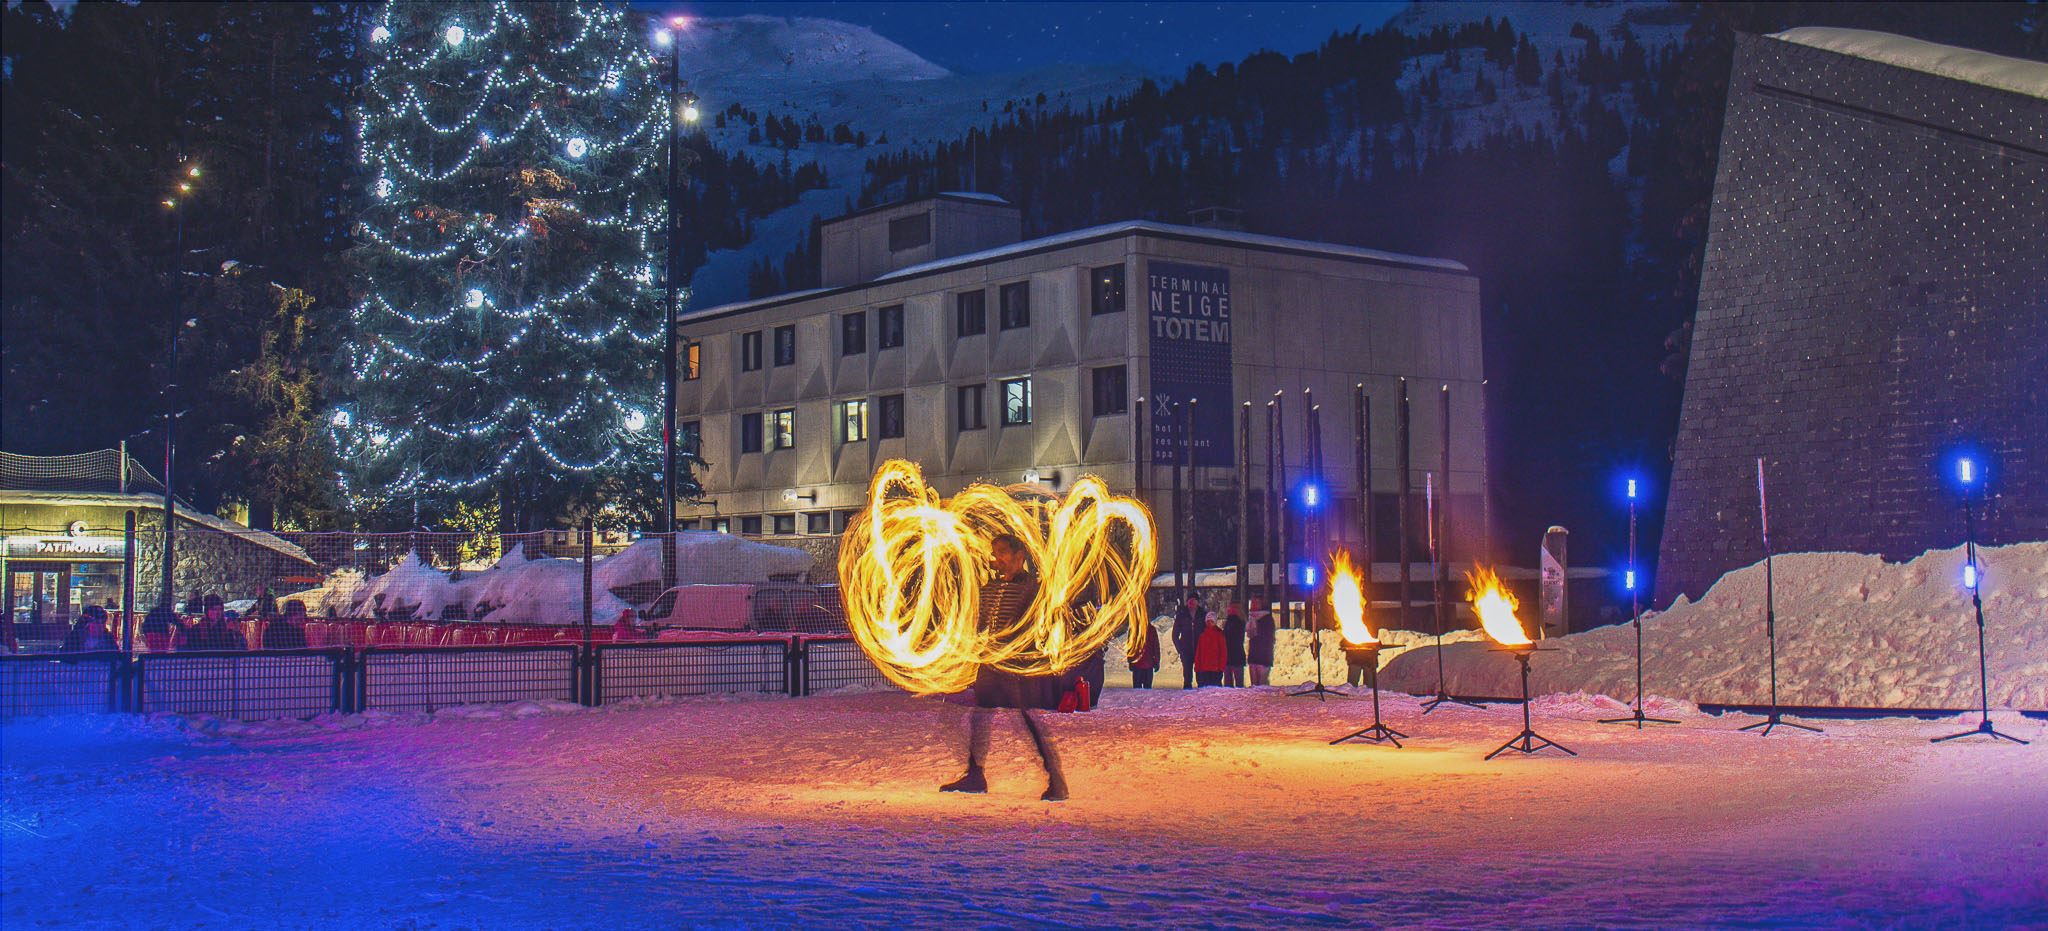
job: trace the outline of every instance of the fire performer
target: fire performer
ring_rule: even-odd
[[[1060,675],[1021,675],[986,663],[980,665],[972,688],[977,708],[970,716],[969,762],[964,776],[940,787],[943,792],[984,793],[988,790],[983,768],[990,740],[992,720],[998,709],[1017,708],[1049,779],[1041,798],[1047,801],[1065,801],[1068,790],[1055,751],[1031,710],[1058,707]],[[984,631],[1004,631],[1018,624],[1039,595],[1039,582],[1028,564],[1024,542],[1012,534],[1001,534],[989,541],[990,565],[995,577],[981,586],[979,605],[979,628]]]

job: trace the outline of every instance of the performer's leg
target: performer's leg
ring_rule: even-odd
[[[1020,709],[1020,713],[1037,749],[1048,777],[1048,785],[1041,798],[1047,801],[1062,801],[1067,799],[1068,791],[1057,755],[1041,724],[1025,709]]]
[[[959,779],[941,786],[942,792],[985,793],[987,789],[983,768],[990,740],[990,720],[993,714],[993,709],[977,708],[970,713],[969,724],[969,760],[965,774]]]

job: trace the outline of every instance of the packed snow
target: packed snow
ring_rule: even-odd
[[[583,606],[583,563],[573,558],[527,558],[522,543],[509,550],[488,569],[463,575],[426,563],[411,551],[387,571],[367,576],[353,568],[338,569],[318,588],[285,596],[305,602],[311,613],[363,618],[440,619],[447,608],[458,607],[470,618],[496,623],[555,624],[580,622]],[[729,534],[687,532],[677,533],[677,576],[679,585],[753,584],[804,576],[815,559],[803,550],[754,542]],[[592,617],[608,624],[631,606],[617,592],[636,587],[656,593],[661,577],[660,537],[648,537],[592,564]]]
[[[1906,563],[1887,563],[1878,556],[1847,553],[1794,553],[1774,558],[1779,700],[1782,705],[1954,709],[1977,707],[1979,700],[1977,632],[1969,591],[1961,586],[1964,550],[1934,550]],[[1643,616],[1644,691],[1703,704],[1763,704],[1769,700],[1769,648],[1765,628],[1765,567],[1761,562],[1725,575],[1695,603],[1682,598],[1668,610]],[[2048,709],[2048,541],[1979,549],[1991,708]],[[1534,694],[1581,691],[1628,699],[1634,695],[1634,631],[1625,623],[1545,641],[1531,665]],[[1453,643],[1444,649],[1445,683],[1453,694],[1504,697],[1520,695],[1517,662],[1484,642]],[[1389,659],[1381,683],[1388,688],[1434,694],[1438,685],[1433,650]]]
[[[1749,717],[1711,718],[1675,702],[1651,706],[1682,724],[1642,730],[1591,723],[1619,705],[1572,695],[1537,702],[1535,729],[1580,754],[1481,758],[1522,726],[1518,707],[1444,708],[1423,717],[1414,698],[1387,696],[1386,721],[1409,735],[1404,747],[1327,743],[1370,723],[1367,702],[1284,697],[1279,689],[1111,691],[1094,713],[1043,716],[1073,792],[1067,803],[1039,802],[1044,776],[1013,712],[997,718],[985,797],[937,793],[962,768],[967,707],[890,691],[762,701],[731,698],[633,702],[593,709],[550,701],[243,724],[206,718],[106,716],[17,720],[1,730],[0,925],[181,928],[1060,927],[2031,927],[2048,920],[2048,725],[2006,714],[1995,723],[2033,745],[1927,742],[1969,721],[1826,721],[1826,734],[1736,732]]]

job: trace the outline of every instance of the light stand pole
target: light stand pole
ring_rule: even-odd
[[[1529,691],[1529,663],[1531,655],[1538,649],[1532,644],[1500,648],[1496,652],[1511,652],[1519,662],[1524,714],[1524,726],[1521,732],[1505,744],[1486,755],[1484,759],[1488,760],[1510,749],[1526,754],[1533,754],[1547,747],[1554,748],[1572,756],[1578,756],[1575,752],[1533,731],[1531,717]]]
[[[1367,671],[1372,692],[1373,721],[1372,726],[1329,742],[1333,746],[1355,739],[1376,743],[1384,741],[1397,748],[1402,747],[1398,739],[1410,736],[1384,725],[1382,720],[1379,690],[1377,684],[1378,663],[1376,657],[1381,644],[1376,639],[1360,645],[1368,653]]]
[[[662,590],[674,588],[678,578],[675,512],[678,485],[675,435],[677,372],[675,329],[683,264],[680,214],[682,143],[680,123],[694,118],[695,108],[684,99],[680,74],[680,36],[664,31],[670,50],[666,75],[668,143],[665,189],[665,239],[666,263],[663,332],[663,399],[661,435],[663,439],[661,549]],[[678,31],[688,24],[688,18],[679,16],[671,18],[669,25]]]
[[[1744,731],[1761,728],[1761,736],[1768,736],[1773,728],[1781,725],[1820,733],[1819,728],[1782,720],[1778,703],[1776,670],[1773,553],[1768,540],[1768,523],[1763,460],[1760,456],[1757,463],[1761,539],[1766,556],[1766,609],[1767,639],[1769,643],[1769,663],[1770,705],[1766,719],[1740,728]]]
[[[1982,579],[1974,539],[1974,508],[1970,491],[1979,484],[1975,464],[1969,457],[1958,460],[1959,476],[1964,486],[1963,502],[1966,521],[1966,549],[1965,582],[1970,591],[1977,631],[1980,665],[1980,722],[1977,728],[1931,740],[1936,743],[1972,736],[1990,736],[1995,741],[2006,740],[2025,745],[2030,742],[1998,731],[1991,724],[1988,713],[1988,671],[1985,624],[1980,593]]]
[[[174,323],[170,333],[167,378],[167,403],[165,425],[165,451],[163,485],[163,540],[161,566],[161,603],[167,607],[175,604],[174,586],[175,510],[173,479],[175,440],[175,421],[178,403],[178,343],[183,330],[196,326],[197,318],[190,318],[181,325]],[[162,203],[174,213],[175,223],[173,273],[179,271],[182,264],[182,197],[189,197],[193,191],[193,183],[203,174],[199,165],[187,164],[182,172],[183,178],[177,184],[177,192]]]
[[[1437,579],[1434,595],[1437,621],[1434,647],[1439,683],[1437,695],[1422,703],[1422,712],[1426,715],[1446,703],[1458,704],[1476,708],[1482,707],[1479,703],[1457,698],[1448,693],[1443,657],[1442,639],[1445,629],[1443,600],[1445,596],[1441,574],[1435,571],[1436,562],[1440,559],[1435,517],[1434,478],[1433,473],[1425,473],[1425,485],[1426,523],[1428,527],[1430,556],[1432,563],[1432,576]],[[1526,719],[1527,654],[1518,654],[1522,662],[1525,697],[1525,725]]]
[[[1643,707],[1642,662],[1642,634],[1637,586],[1636,552],[1637,530],[1636,506],[1638,481],[1630,477],[1627,481],[1627,494],[1629,511],[1628,556],[1625,583],[1630,595],[1632,624],[1635,638],[1635,696],[1632,715],[1620,718],[1600,719],[1598,723],[1619,723],[1632,724],[1640,730],[1648,723],[1678,724],[1676,720],[1645,717]]]
[[[1304,540],[1327,542],[1327,534],[1321,532],[1327,525],[1320,515],[1328,497],[1324,481],[1319,406],[1314,403],[1312,392],[1305,389],[1304,437],[1303,441],[1305,465],[1302,498],[1304,509]],[[1304,608],[1305,622],[1310,638],[1310,653],[1317,674],[1313,686],[1291,693],[1290,697],[1315,696],[1321,701],[1332,695],[1351,697],[1347,694],[1326,687],[1322,680],[1319,600],[1315,594],[1321,580],[1313,575],[1305,578]],[[1310,571],[1322,561],[1312,556],[1308,564]],[[1311,554],[1321,548],[1311,545]]]

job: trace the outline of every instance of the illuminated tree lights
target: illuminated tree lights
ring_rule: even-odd
[[[646,411],[659,409],[662,299],[652,271],[664,246],[662,188],[668,123],[660,61],[647,47],[648,36],[622,7],[591,3],[401,2],[383,5],[364,46],[368,68],[357,113],[364,195],[357,203],[355,259],[361,296],[343,323],[336,375],[338,406],[328,420],[346,468],[342,484],[357,507],[425,498],[479,498],[506,488],[561,503],[613,476],[649,484],[658,467],[661,431],[647,429]]]

